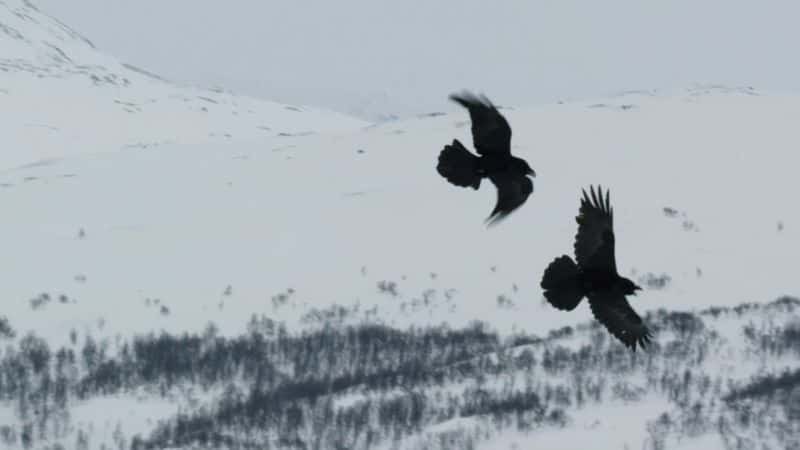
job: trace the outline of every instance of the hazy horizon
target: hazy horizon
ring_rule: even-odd
[[[224,4],[194,0],[111,2],[104,0],[35,0],[35,5],[85,34],[103,51],[171,79],[206,85],[220,85],[241,93],[287,102],[317,105],[365,117],[393,114],[407,115],[451,108],[446,99],[448,93],[464,88],[483,91],[499,103],[529,104],[606,95],[623,89],[680,88],[696,83],[716,83],[792,91],[798,88],[800,64],[784,50],[788,43],[800,41],[800,29],[794,25],[800,6],[776,0],[761,2],[710,2],[702,4],[684,0],[655,5],[622,0],[593,3],[570,1],[506,2],[489,7],[479,1],[377,3],[354,0],[332,3],[242,1]]]

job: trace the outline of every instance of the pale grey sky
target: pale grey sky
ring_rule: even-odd
[[[217,84],[242,93],[286,102],[317,105],[374,118],[378,114],[404,115],[450,109],[446,96],[464,87],[484,92],[499,104],[526,104],[603,95],[626,89],[679,88],[696,82],[750,85],[768,90],[800,90],[800,64],[796,48],[800,39],[800,2],[773,0],[529,0],[488,2],[484,0],[337,0],[333,1],[205,0],[34,0],[35,4],[90,38],[99,48],[128,62],[172,79],[208,85]]]

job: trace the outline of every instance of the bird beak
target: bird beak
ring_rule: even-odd
[[[528,173],[528,175],[531,175],[529,176],[535,177],[536,175],[535,171],[532,169],[530,169]]]

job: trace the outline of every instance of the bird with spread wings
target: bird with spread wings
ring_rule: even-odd
[[[441,151],[438,159],[437,170],[440,175],[456,186],[478,189],[483,178],[487,178],[495,185],[497,192],[497,203],[486,221],[490,225],[496,224],[522,205],[533,191],[533,183],[530,177],[535,177],[535,172],[526,161],[511,154],[511,129],[507,121],[494,105],[484,95],[476,96],[468,92],[450,95],[450,99],[467,109],[470,115],[473,144],[478,156],[468,150],[456,139]]]
[[[615,337],[635,352],[637,345],[643,348],[650,342],[652,334],[641,318],[632,308],[626,299],[626,295],[635,295],[641,288],[630,280],[618,274],[615,255],[615,238],[613,228],[613,214],[608,189],[603,196],[602,188],[598,186],[597,193],[592,186],[588,195],[584,189],[579,214],[576,218],[578,229],[574,244],[575,262],[567,255],[558,256],[546,269],[541,282],[545,297],[554,307],[567,311],[573,310],[579,304],[583,297],[587,297],[594,317]]]

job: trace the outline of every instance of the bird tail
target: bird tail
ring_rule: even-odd
[[[541,286],[544,290],[544,294],[549,303],[553,305],[557,309],[569,311],[574,309],[578,305],[585,294],[582,288],[580,271],[576,263],[568,256],[562,255],[549,264],[545,271],[541,282]]]
[[[458,140],[454,139],[452,144],[445,146],[440,153],[438,160],[437,170],[440,175],[456,186],[465,187],[479,188],[481,180],[481,176],[478,172],[478,164],[479,158],[467,150]]]

